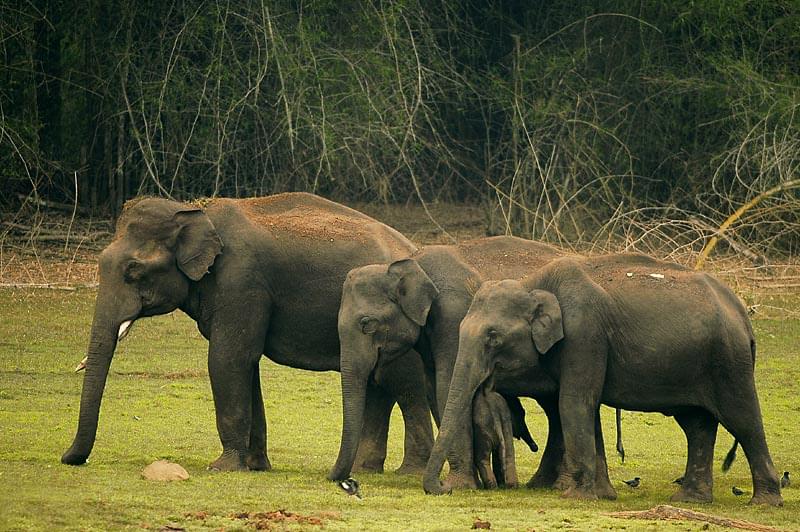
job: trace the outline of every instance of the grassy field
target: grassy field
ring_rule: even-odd
[[[613,453],[612,410],[604,409],[611,479],[619,489],[616,502],[579,502],[561,499],[557,493],[522,489],[490,492],[472,491],[441,497],[424,496],[419,478],[387,474],[357,474],[365,498],[361,502],[344,494],[324,478],[338,451],[341,412],[338,373],[311,373],[279,366],[265,360],[262,367],[269,432],[269,451],[274,470],[267,473],[209,473],[204,468],[220,451],[205,360],[206,344],[190,320],[180,313],[139,321],[118,349],[106,389],[96,444],[88,466],[64,467],[58,459],[74,437],[82,378],[71,371],[84,354],[94,298],[94,291],[0,290],[0,530],[204,529],[251,530],[258,528],[295,529],[469,530],[477,518],[490,522],[493,530],[616,529],[641,530],[654,529],[701,530],[704,523],[633,521],[604,516],[610,511],[646,509],[669,501],[673,479],[683,473],[685,441],[674,420],[655,414],[625,413],[624,428],[628,458],[623,465]],[[728,475],[717,471],[732,438],[722,430],[718,439],[714,503],[695,510],[772,525],[781,529],[800,529],[800,341],[800,320],[757,320],[755,324],[759,346],[757,378],[772,456],[779,470],[797,471],[796,486],[784,491],[784,508],[749,507],[746,498],[731,495],[732,484],[751,492],[749,471],[743,452]],[[163,484],[142,480],[140,471],[158,457],[181,463],[192,475],[189,481]],[[398,412],[394,412],[386,470],[391,471],[401,463],[402,425]],[[531,432],[543,444],[547,429],[538,406],[525,400]],[[534,472],[539,457],[517,444],[518,467],[522,483]],[[640,475],[642,486],[633,491],[620,480]],[[281,521],[281,515],[255,515],[282,509],[297,514]]]

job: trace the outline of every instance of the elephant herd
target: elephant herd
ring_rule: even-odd
[[[209,343],[208,364],[222,454],[208,466],[216,470],[268,470],[267,434],[259,371],[261,356],[298,369],[341,372],[343,416],[340,451],[328,478],[342,481],[356,468],[383,471],[390,413],[397,402],[406,428],[401,472],[423,474],[424,491],[436,494],[455,489],[517,485],[512,439],[520,436],[535,450],[518,397],[534,398],[548,417],[548,434],[538,469],[526,485],[560,489],[565,496],[588,499],[617,497],[608,477],[599,412],[600,405],[672,415],[685,433],[688,446],[686,471],[673,501],[708,502],[712,497],[712,460],[718,424],[730,432],[745,451],[753,477],[753,503],[782,504],[779,480],[768,451],[754,379],[755,339],[745,309],[733,293],[712,276],[638,254],[579,257],[542,243],[511,237],[483,238],[457,244],[419,248],[394,229],[350,208],[308,193],[286,193],[262,198],[209,200],[202,205],[152,198],[131,200],[118,220],[114,239],[99,257],[99,286],[88,347],[77,434],[61,462],[74,465],[85,463],[94,445],[104,387],[118,339],[135,320],[180,309],[193,319]],[[444,483],[439,479],[445,459],[450,467]],[[439,429],[435,442],[430,420],[432,414]]]

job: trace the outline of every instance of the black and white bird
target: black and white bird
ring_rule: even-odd
[[[624,480],[623,482],[632,488],[637,488],[640,484],[640,477],[636,477],[630,480]]]
[[[790,475],[789,471],[784,471],[782,477],[780,481],[781,488],[785,488],[789,486],[790,486],[791,483],[789,475]]]
[[[349,495],[353,496],[359,499],[362,498],[359,492],[359,482],[352,478],[348,478],[338,483],[339,487]]]
[[[673,484],[682,485],[685,477],[681,476],[672,481]]]
[[[732,490],[731,488],[732,493],[736,496],[740,496],[745,494],[745,491],[735,486],[732,486]]]

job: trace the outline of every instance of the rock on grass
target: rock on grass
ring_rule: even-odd
[[[166,460],[157,460],[143,469],[142,475],[146,480],[163,481],[170,481],[185,480],[189,479],[189,474],[183,467],[178,464],[170,462]]]

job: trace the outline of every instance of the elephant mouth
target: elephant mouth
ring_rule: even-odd
[[[120,326],[118,332],[117,341],[121,340],[127,336],[129,332],[131,327],[135,321],[136,318],[124,321]],[[76,373],[85,370],[88,359],[88,355],[82,359],[76,367],[74,371]]]

